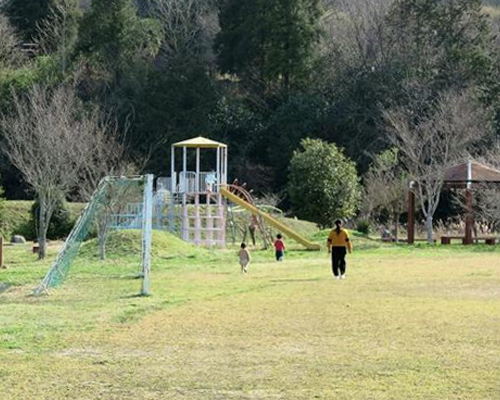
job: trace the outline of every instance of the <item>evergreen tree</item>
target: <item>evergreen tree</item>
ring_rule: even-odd
[[[7,0],[2,9],[9,18],[22,37],[27,41],[30,42],[37,39],[39,34],[38,29],[38,25],[48,17],[52,3],[52,0]]]
[[[98,75],[105,74],[104,79],[112,84],[118,84],[127,71],[131,70],[142,59],[155,56],[159,48],[160,26],[155,20],[139,18],[132,0],[94,0],[89,11],[84,15],[81,25],[79,41],[77,47],[77,52],[86,57]]]
[[[220,9],[220,20],[221,30],[217,38],[216,47],[219,53],[219,64],[222,71],[228,73],[233,73],[248,79],[256,79],[267,87],[277,83],[287,88],[302,82],[310,66],[314,51],[314,45],[318,41],[320,32],[319,22],[321,14],[321,2],[317,0],[225,0]]]

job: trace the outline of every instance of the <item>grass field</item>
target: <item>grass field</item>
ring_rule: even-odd
[[[228,399],[481,399],[500,399],[500,250],[483,247],[465,249],[459,245],[442,248],[385,246],[355,237],[357,252],[349,258],[348,280],[332,280],[327,254],[290,250],[284,263],[275,263],[271,252],[253,251],[253,261],[248,276],[240,275],[234,250],[217,251],[196,249],[164,235],[155,236],[152,297],[136,298],[141,282],[134,278],[139,264],[138,257],[126,256],[125,248],[137,246],[134,240],[126,235],[117,238],[109,245],[115,256],[104,262],[95,259],[95,247],[92,243],[85,246],[66,283],[47,297],[35,298],[25,296],[46,270],[49,262],[37,263],[27,247],[8,247],[6,257],[9,269],[0,271],[0,353],[0,399],[5,400],[34,399],[117,399],[180,399],[185,400]]]

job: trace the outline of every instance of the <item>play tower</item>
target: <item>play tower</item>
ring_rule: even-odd
[[[228,162],[227,145],[200,136],[173,144],[171,150],[170,201],[169,231],[174,232],[179,230],[176,224],[180,224],[180,234],[183,240],[199,245],[214,246],[224,246],[226,238],[226,202],[221,193],[221,187],[227,186],[227,166]],[[180,165],[180,172],[175,171]]]

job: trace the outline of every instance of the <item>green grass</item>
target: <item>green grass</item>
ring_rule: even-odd
[[[31,209],[34,202],[32,201],[8,200],[3,203],[3,210],[2,219],[0,222],[0,231],[9,239],[14,234],[27,235],[31,230],[29,227]],[[85,204],[83,203],[66,203],[65,206],[68,211],[70,221],[76,221]]]
[[[44,298],[26,297],[45,272],[51,261],[37,262],[27,246],[5,248],[9,269],[0,271],[0,391],[2,400],[35,399],[182,399],[190,400],[223,399],[465,399],[498,399],[500,395],[500,268],[498,263],[500,249],[483,246],[466,248],[458,245],[444,247],[387,245],[353,233],[355,252],[349,259],[348,280],[332,280],[327,253],[306,252],[291,243],[284,263],[274,263],[272,252],[252,250],[253,259],[248,276],[240,275],[235,248],[223,250],[198,249],[160,232],[154,236],[153,297],[139,298],[140,280],[135,279],[140,258],[126,253],[140,249],[137,233],[123,232],[113,236],[108,247],[113,253],[106,262],[96,259],[96,242],[86,243],[65,284]],[[314,238],[323,243],[326,232],[318,232]],[[57,249],[52,247],[49,255],[54,258]]]

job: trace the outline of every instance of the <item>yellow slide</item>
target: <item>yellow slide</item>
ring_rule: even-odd
[[[275,228],[280,231],[284,235],[293,239],[304,246],[310,250],[321,250],[319,245],[308,240],[291,229],[268,214],[260,210],[254,206],[243,199],[237,196],[225,188],[223,186],[220,190],[220,193],[229,200],[234,203],[244,208],[253,214],[253,215],[260,216],[268,223]]]

